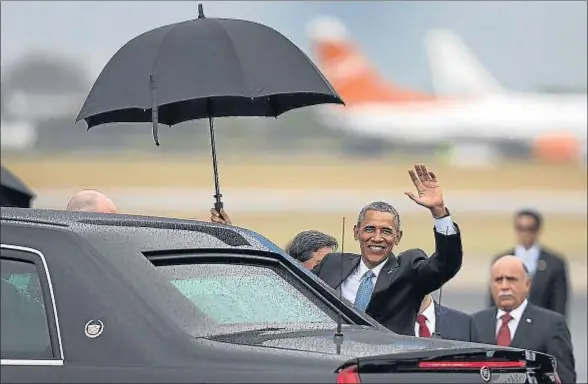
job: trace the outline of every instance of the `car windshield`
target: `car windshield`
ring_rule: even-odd
[[[216,323],[219,327],[234,326],[251,326],[270,327],[279,326],[310,327],[322,325],[335,326],[335,314],[303,287],[291,281],[286,274],[272,268],[255,265],[207,263],[205,264],[189,264],[157,266],[158,270],[188,299],[202,312]]]

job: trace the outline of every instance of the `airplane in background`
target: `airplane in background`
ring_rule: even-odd
[[[314,20],[308,27],[315,62],[345,102],[346,106],[323,106],[317,109],[322,122],[329,127],[364,136],[397,143],[430,144],[441,142],[494,146],[513,141],[532,146],[540,156],[578,157],[585,148],[588,124],[586,95],[531,94],[514,92],[503,88],[473,56],[462,41],[448,31],[432,31],[425,40],[429,56],[435,89],[448,94],[428,94],[400,87],[384,79],[350,39],[346,28],[340,20],[333,18],[320,18]]]
[[[0,120],[0,148],[3,150],[19,150],[32,149],[37,141],[37,131],[35,125],[29,122],[23,121],[8,121]]]
[[[468,96],[499,94],[506,96],[524,96],[528,99],[533,99],[542,101],[550,99],[563,106],[570,105],[576,106],[580,104],[586,105],[587,93],[541,93],[517,92],[503,87],[481,63],[460,36],[447,29],[436,29],[428,32],[425,38],[425,45],[433,84],[436,94]]]

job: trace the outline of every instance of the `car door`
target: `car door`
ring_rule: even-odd
[[[52,377],[58,370],[63,368],[64,356],[52,283],[45,256],[38,250],[14,244],[2,244],[0,250],[1,316],[0,331],[2,382],[42,382],[44,377]]]

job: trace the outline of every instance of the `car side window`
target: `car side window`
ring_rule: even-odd
[[[193,264],[158,266],[158,268],[181,293],[218,324],[224,325],[247,324],[333,324],[335,320],[302,292],[298,290],[273,269],[261,266],[239,264],[199,263]]]
[[[1,359],[24,360],[52,359],[53,355],[47,315],[40,277],[39,269],[33,261],[11,257],[14,252],[9,252],[2,249],[0,272],[1,294],[0,329]]]

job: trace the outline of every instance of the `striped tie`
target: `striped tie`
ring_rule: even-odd
[[[354,306],[357,310],[364,311],[367,307],[369,303],[372,293],[374,286],[372,279],[375,275],[370,269],[364,275],[360,284],[357,292],[355,301]]]

